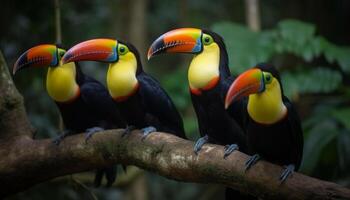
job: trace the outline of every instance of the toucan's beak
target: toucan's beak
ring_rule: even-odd
[[[263,73],[260,69],[254,68],[246,71],[237,77],[233,83],[231,85],[226,95],[225,103],[225,107],[226,109],[229,107],[231,103],[238,100],[251,94],[263,92],[265,88],[264,82]]]
[[[22,69],[29,67],[40,67],[57,66],[59,63],[58,53],[58,49],[55,45],[45,44],[43,45],[39,45],[32,48],[28,50],[19,57],[14,65],[13,70],[13,74]]]
[[[117,44],[118,44],[117,40],[109,39],[93,39],[91,40],[85,41],[78,44],[69,49],[66,53],[62,58],[62,63],[64,64],[69,62],[84,61],[89,61],[110,62],[116,62],[118,59],[117,48]]]
[[[148,59],[149,59],[155,55],[157,55],[163,53],[198,53],[202,51],[202,44],[201,40],[202,34],[202,30],[194,28],[179,28],[181,29],[176,29],[168,32],[162,35],[153,42],[148,51]]]

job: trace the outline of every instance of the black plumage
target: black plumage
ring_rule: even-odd
[[[78,133],[85,132],[89,128],[96,127],[100,127],[106,129],[116,128],[120,128],[125,126],[118,110],[108,92],[105,86],[96,80],[86,75],[82,72],[78,63],[76,63],[76,81],[79,86],[80,90],[79,96],[75,99],[69,102],[55,102],[57,105],[61,114],[64,123],[65,129],[72,131],[74,133]]]
[[[89,128],[98,127],[104,129],[122,128],[126,127],[126,123],[121,117],[120,113],[109,94],[105,86],[93,78],[86,75],[82,72],[78,63],[75,63],[76,67],[76,81],[80,89],[80,93],[77,98],[70,102],[55,102],[57,105],[61,114],[65,129],[64,133],[71,134],[76,134],[87,131]],[[115,182],[117,171],[117,167],[116,165],[96,170],[96,174],[94,184],[98,188],[101,184],[104,173],[107,180],[107,187],[111,186]],[[56,141],[60,141],[63,137],[58,137]]]
[[[231,84],[235,78],[231,75],[228,63],[228,56],[225,44],[222,38],[214,32],[203,29],[203,33],[209,34],[219,46],[220,50],[219,73],[219,82],[214,88],[204,91],[199,95],[191,94],[192,103],[196,113],[201,137],[208,136],[208,141],[215,144],[226,145],[237,144],[240,150],[241,151],[247,153],[246,139],[244,131],[242,128],[243,124],[243,114],[245,113],[243,108],[244,104],[240,101],[235,102],[230,106],[229,110],[225,110],[224,101],[227,92]],[[236,190],[226,188],[225,197],[227,200],[232,199],[257,199],[254,197],[249,195],[243,194]]]
[[[247,113],[248,119],[246,123],[247,142],[251,153],[259,154],[262,159],[281,165],[288,165],[293,164],[296,170],[298,170],[301,164],[303,148],[303,133],[300,119],[294,106],[284,94],[282,85],[278,71],[272,65],[260,64],[256,67],[265,72],[269,72],[277,79],[280,84],[281,88],[282,100],[287,109],[287,113],[285,117],[279,121],[273,124],[262,124],[255,122]]]
[[[203,90],[200,95],[198,95],[191,93],[192,104],[193,104],[197,117],[201,137],[208,135],[208,141],[214,143],[222,145],[237,144],[241,151],[245,152],[246,148],[246,142],[244,133],[241,127],[241,108],[240,101],[230,107],[230,113],[225,109],[224,102],[225,97],[230,85],[233,81],[234,77],[230,75],[230,70],[228,64],[228,57],[225,44],[222,38],[214,32],[203,29],[203,33],[209,34],[219,46],[220,50],[219,73],[219,81],[215,87],[209,90]]]
[[[56,45],[46,44],[36,46],[28,50],[21,55],[16,62],[13,69],[14,74],[18,71],[30,67],[50,67],[47,78],[47,89],[49,94],[56,104],[61,114],[64,126],[64,130],[60,136],[56,137],[53,141],[57,145],[63,140],[65,136],[85,132],[87,135],[86,140],[96,132],[106,129],[126,127],[126,124],[121,117],[118,110],[104,85],[92,78],[87,76],[82,72],[78,63],[70,65],[61,66],[60,59],[65,55],[66,51]],[[108,185],[110,185],[114,182],[116,174],[113,166],[106,171],[107,175]],[[68,92],[69,97],[61,99],[56,97],[67,95]],[[71,89],[70,87],[74,87],[74,94],[69,94]],[[70,81],[66,83],[74,85],[67,85],[62,81]],[[54,84],[56,89],[51,88]],[[96,182],[101,182],[101,179]]]
[[[120,109],[121,114],[130,126],[140,129],[151,126],[157,129],[157,131],[168,132],[186,139],[182,118],[171,99],[160,85],[158,81],[143,71],[143,69],[137,49],[130,43],[123,42],[135,56],[137,60],[137,67],[136,76],[139,86],[138,91],[123,101],[115,102]]]

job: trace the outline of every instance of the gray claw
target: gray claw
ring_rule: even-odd
[[[280,177],[280,180],[282,184],[294,171],[295,169],[295,166],[292,164],[288,165],[284,171],[282,173]]]
[[[239,148],[237,144],[233,144],[229,145],[226,145],[224,149],[224,159],[228,156],[233,152],[236,150],[240,149]]]
[[[64,130],[63,132],[54,138],[53,137],[52,143],[58,146],[66,136],[70,134],[72,131],[68,130]]]
[[[143,134],[142,139],[143,140],[150,134],[157,131],[157,129],[155,127],[151,126],[147,127],[146,127],[142,129]]]
[[[260,160],[260,156],[257,154],[256,154],[252,156],[246,161],[245,165],[246,167],[245,171],[246,170],[247,170],[251,168],[254,164],[256,164],[257,161]]]
[[[197,156],[198,154],[198,153],[201,149],[203,145],[209,141],[209,137],[210,136],[206,135],[202,137],[197,140],[194,147],[194,152]]]
[[[95,133],[105,130],[103,128],[99,127],[94,127],[86,129],[85,141],[87,142]]]
[[[124,137],[130,133],[134,130],[136,129],[136,127],[131,125],[131,126],[128,125],[124,130],[124,132],[123,132],[121,137]]]

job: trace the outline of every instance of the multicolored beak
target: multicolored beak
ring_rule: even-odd
[[[260,69],[256,68],[254,68],[246,71],[237,77],[233,83],[231,85],[226,95],[225,102],[225,108],[227,109],[230,105],[233,102],[238,100],[251,94],[263,92],[265,89],[265,87],[263,73]]]
[[[153,42],[148,51],[148,59],[156,55],[163,53],[197,53],[201,52],[203,48],[201,40],[202,34],[202,30],[194,28],[179,28],[181,29],[176,29],[168,32],[162,35]]]
[[[93,39],[91,40],[85,41],[78,44],[69,49],[65,55],[63,56],[62,61],[63,64],[70,62],[83,61],[94,61],[105,62],[109,63],[118,61],[118,57],[117,48],[118,42],[117,40],[109,39]]]
[[[42,45],[39,45],[32,48],[28,50],[19,57],[14,65],[13,70],[13,74],[14,74],[18,71],[28,67],[39,67],[58,66],[59,64],[59,59],[65,52],[65,51],[56,47],[56,45],[46,44]]]

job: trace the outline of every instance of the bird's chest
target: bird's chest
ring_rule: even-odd
[[[209,57],[197,56],[192,60],[192,61],[189,68],[188,74],[188,78],[189,84],[191,91],[196,92],[196,91],[200,92],[200,91],[212,89],[218,83],[220,78],[219,74],[218,65],[217,61],[212,60],[210,55],[206,55]]]
[[[56,102],[60,111],[64,124],[65,128],[74,131],[78,133],[80,133],[91,127],[98,126],[102,123],[101,116],[99,116],[91,110],[89,108],[79,96],[74,102],[64,103],[62,103]]]
[[[287,164],[291,159],[291,152],[294,148],[292,142],[291,134],[290,132],[291,130],[288,124],[287,117],[279,122],[273,125],[264,125],[253,122],[251,118],[247,127],[247,138],[249,150],[253,153],[257,153],[261,155],[265,159],[271,162],[279,164]]]
[[[138,89],[139,85],[138,81],[133,70],[131,70],[127,67],[121,66],[117,67],[110,67],[107,75],[107,83],[110,94],[116,101],[123,101],[136,93]]]
[[[61,67],[49,68],[48,72],[47,73],[46,84],[46,88],[49,95],[52,99],[58,102],[68,102],[73,100],[79,96],[79,87],[75,80],[75,78],[74,74],[71,69],[63,66]]]
[[[214,138],[226,133],[231,130],[231,120],[229,116],[224,107],[223,99],[222,98],[218,87],[208,91],[204,91],[201,95],[196,95],[192,94],[193,102],[197,108],[196,113],[201,124],[203,125],[206,132],[205,134],[207,134]]]
[[[120,110],[121,114],[124,118],[127,121],[128,125],[133,125],[137,127],[138,128],[143,128],[144,124],[144,120],[146,113],[141,100],[140,96],[136,93],[125,100],[117,102],[117,105]]]

